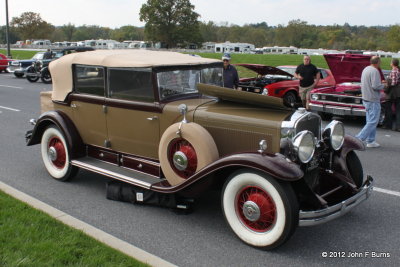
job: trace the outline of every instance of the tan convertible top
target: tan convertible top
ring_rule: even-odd
[[[210,59],[183,54],[175,52],[156,51],[144,50],[99,50],[87,52],[75,53],[61,57],[61,58],[50,63],[49,67],[53,81],[53,90],[52,99],[58,101],[63,101],[68,94],[73,89],[72,68],[72,64],[78,64],[111,67],[134,67],[143,68],[165,66],[171,66],[194,65],[216,63],[221,62],[220,60]]]

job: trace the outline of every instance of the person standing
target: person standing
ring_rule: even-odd
[[[43,57],[43,59],[51,59],[52,57],[52,52],[50,48],[48,49],[47,50],[44,54]]]
[[[376,128],[378,124],[381,110],[380,97],[380,92],[385,88],[386,82],[381,79],[380,67],[381,61],[378,56],[373,56],[370,60],[371,65],[366,67],[363,71],[361,77],[361,89],[363,104],[366,110],[366,123],[362,130],[355,136],[362,141],[366,141],[367,147],[372,148],[381,147],[375,140],[376,136]]]
[[[236,89],[238,88],[239,80],[238,74],[236,68],[230,64],[230,62],[231,58],[229,53],[225,53],[222,57],[223,63],[223,73],[224,83],[224,87],[229,88]]]
[[[400,131],[400,78],[399,59],[392,59],[391,64],[392,69],[389,75],[388,84],[387,88],[385,88],[385,92],[390,101],[386,101],[385,114],[385,128],[392,129],[392,116],[393,114],[392,109],[392,105],[395,104],[395,115],[396,119],[395,128],[396,131]]]
[[[300,96],[303,103],[303,106],[308,110],[309,108],[310,91],[317,85],[320,79],[320,73],[316,67],[315,65],[311,64],[311,60],[310,56],[306,55],[305,55],[303,59],[303,63],[297,66],[294,76],[298,79],[300,80],[299,93]]]

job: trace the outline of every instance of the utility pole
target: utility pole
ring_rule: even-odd
[[[10,51],[10,47],[9,30],[9,26],[8,9],[8,0],[5,0],[6,6],[6,33],[7,49],[7,56],[8,58],[12,58],[12,56]]]

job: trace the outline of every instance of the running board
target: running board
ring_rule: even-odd
[[[71,163],[74,166],[94,172],[108,177],[128,183],[146,189],[150,189],[153,184],[159,183],[166,179],[161,179],[156,177],[132,170],[121,167],[102,161],[90,157],[86,157],[75,160],[72,160]]]

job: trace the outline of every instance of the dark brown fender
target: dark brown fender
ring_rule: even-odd
[[[272,176],[280,180],[287,181],[295,181],[301,179],[304,174],[298,165],[292,162],[287,161],[282,155],[277,155],[254,153],[242,153],[228,156],[220,159],[207,166],[181,184],[174,186],[170,186],[167,182],[162,182],[155,184],[151,187],[152,190],[165,193],[174,193],[182,190],[210,175],[220,170],[231,167],[243,168],[247,168],[260,171]],[[227,178],[225,177],[221,179]]]
[[[358,150],[362,151],[365,150],[365,146],[362,141],[352,136],[346,134],[343,146],[341,151],[341,155],[345,158],[345,157],[348,153],[349,152],[353,150]]]
[[[42,114],[39,118],[32,132],[31,137],[27,141],[27,146],[35,145],[40,143],[43,134],[46,128],[51,125],[56,125],[62,132],[66,140],[70,154],[71,159],[81,157],[85,155],[85,149],[81,138],[78,131],[73,123],[69,117],[64,113],[60,111],[56,110],[57,111],[49,111]]]

